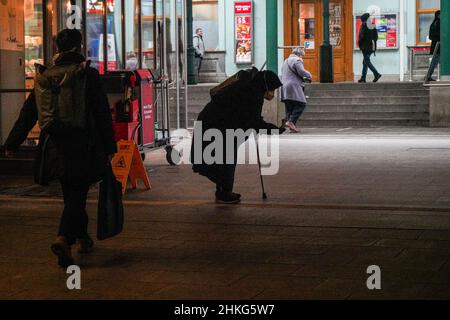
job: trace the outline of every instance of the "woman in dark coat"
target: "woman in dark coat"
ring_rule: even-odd
[[[436,81],[432,77],[433,74],[440,62],[440,46],[436,51],[437,45],[440,41],[440,10],[435,12],[435,18],[430,27],[429,36],[430,40],[432,41],[431,46],[430,53],[433,57],[431,63],[431,64],[426,77],[426,81]]]
[[[276,125],[265,122],[261,115],[264,99],[271,101],[274,97],[274,91],[283,85],[278,76],[270,71],[259,72],[254,68],[252,71],[241,71],[238,75],[239,81],[224,88],[214,95],[210,101],[199,115],[194,133],[191,152],[191,161],[193,165],[193,171],[206,177],[216,184],[216,202],[232,204],[240,202],[241,195],[233,193],[234,178],[237,159],[238,146],[244,142],[235,138],[233,142],[226,139],[226,129],[236,130],[241,129],[245,131],[252,129],[258,133],[262,130],[266,130],[268,134],[272,134],[271,130],[286,130],[277,127]],[[214,141],[204,141],[202,137],[208,129],[215,129],[221,132],[223,139],[222,161],[209,162],[204,160],[203,153],[207,147],[211,145]],[[233,163],[227,162],[227,151],[225,147],[229,144],[233,145]],[[202,135],[198,135],[200,123]]]
[[[88,233],[88,217],[86,211],[86,200],[90,185],[95,182],[101,180],[111,157],[117,151],[108,99],[102,86],[98,71],[89,67],[86,70],[86,86],[84,91],[86,108],[84,116],[87,124],[83,127],[78,127],[67,125],[58,120],[52,122],[49,126],[42,129],[39,141],[35,170],[35,178],[37,183],[44,185],[53,180],[59,180],[61,184],[64,198],[64,209],[62,214],[57,238],[50,248],[58,258],[58,264],[65,268],[74,264],[71,249],[76,242],[80,253],[88,253],[94,244]],[[6,154],[11,154],[18,149],[38,120],[40,111],[38,107],[36,89],[28,97],[14,126],[5,143]],[[84,62],[85,58],[80,54],[82,37],[80,31],[67,29],[60,32],[56,40],[59,54],[54,59],[54,66],[77,65]],[[64,110],[66,106],[60,105],[58,110]]]

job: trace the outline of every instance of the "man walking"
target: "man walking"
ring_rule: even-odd
[[[306,51],[302,48],[295,48],[292,53],[285,61],[282,68],[282,77],[281,81],[283,85],[281,89],[281,101],[285,104],[286,112],[286,121],[285,126],[290,129],[291,132],[296,133],[300,132],[296,125],[296,124],[306,108],[306,99],[304,91],[305,87],[305,81],[311,81],[312,76],[311,73],[306,70],[305,71],[303,59]]]
[[[369,69],[374,73],[374,78],[373,82],[376,83],[381,77],[381,75],[373,65],[370,59],[371,55],[376,52],[377,46],[378,34],[376,26],[370,25],[368,21],[370,17],[370,13],[365,13],[361,18],[362,24],[360,28],[359,39],[359,47],[362,52],[363,56],[363,67],[361,79],[357,82],[365,84],[368,70]]]
[[[196,33],[193,40],[193,44],[195,49],[195,69],[197,73],[197,76],[199,76],[201,67],[202,65],[202,60],[204,59],[205,51],[205,47],[203,37],[203,32],[202,28],[196,28]]]
[[[87,231],[88,221],[86,210],[86,200],[90,184],[101,180],[112,156],[117,151],[112,124],[112,118],[107,97],[102,87],[98,71],[90,67],[81,52],[82,35],[79,31],[66,29],[57,34],[56,43],[58,52],[54,58],[54,66],[46,69],[42,65],[37,72],[34,92],[29,96],[22,109],[20,115],[5,144],[5,148],[9,154],[18,148],[25,139],[28,133],[38,120],[41,128],[35,174],[36,182],[45,186],[50,181],[58,179],[61,184],[64,197],[64,209],[62,214],[57,238],[51,247],[52,251],[58,258],[58,264],[65,268],[73,264],[71,246],[78,243],[78,253],[88,253],[94,244]]]
[[[432,76],[436,68],[440,62],[440,47],[437,48],[437,44],[440,43],[440,10],[435,12],[435,18],[433,22],[430,27],[429,36],[431,42],[432,40],[430,54],[433,56],[429,70],[426,77],[427,82],[431,81],[435,81]]]

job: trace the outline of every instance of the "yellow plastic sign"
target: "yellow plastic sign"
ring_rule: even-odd
[[[120,140],[118,143],[118,151],[112,161],[113,171],[116,177],[116,179],[122,183],[122,193],[125,194],[127,185],[128,178],[129,178],[133,189],[137,189],[137,178],[141,179],[147,190],[151,189],[150,179],[149,178],[136,144],[134,141],[130,141]]]

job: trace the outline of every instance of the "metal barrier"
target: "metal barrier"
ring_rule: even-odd
[[[407,46],[407,47],[409,51],[409,62],[410,74],[409,81],[412,82],[413,80],[414,71],[415,63],[416,52],[414,52],[418,49],[428,49],[431,47],[429,46],[419,45],[421,46]]]

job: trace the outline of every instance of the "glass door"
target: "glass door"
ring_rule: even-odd
[[[296,0],[294,11],[296,19],[296,26],[293,31],[293,38],[297,44],[305,47],[306,54],[304,58],[305,68],[312,73],[314,81],[318,79],[319,71],[318,60],[319,62],[319,54],[321,41],[320,37],[321,33],[320,21],[319,6],[315,0],[304,1]]]

